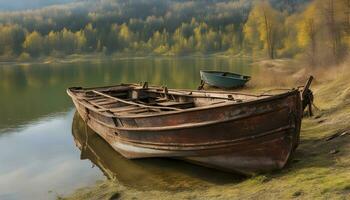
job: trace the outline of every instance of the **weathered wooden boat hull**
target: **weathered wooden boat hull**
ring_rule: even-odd
[[[108,115],[108,113],[102,113],[91,107],[86,106],[72,91],[68,90],[68,93],[72,98],[77,110],[87,124],[108,142],[112,147],[126,158],[167,157],[182,159],[210,167],[247,174],[269,171],[283,168],[299,142],[299,137],[302,109],[299,91],[295,90],[286,93],[257,100],[221,106],[216,106],[197,109],[196,108],[183,111],[175,111],[157,115],[127,116]]]
[[[81,150],[81,159],[88,159],[102,171],[107,178],[114,180],[116,180],[123,185],[137,189],[147,190],[148,189],[165,190],[167,191],[193,187],[193,183],[197,187],[200,185],[206,186],[208,182],[216,182],[220,179],[220,183],[231,183],[241,179],[243,177],[199,167],[195,165],[190,165],[180,161],[168,159],[152,158],[154,159],[141,159],[137,161],[126,159],[118,153],[102,138],[88,127],[77,112],[74,116],[72,126],[72,133],[76,146]],[[199,180],[206,180],[203,182]]]
[[[152,145],[142,145],[123,141],[117,138],[112,133],[114,132],[104,132],[100,126],[91,121],[87,123],[91,128],[106,140],[117,151],[125,157],[129,159],[151,157],[169,157],[181,159],[196,163],[205,166],[220,169],[226,171],[230,171],[245,174],[251,174],[259,172],[264,172],[283,168],[287,162],[293,150],[293,133],[289,130],[284,130],[268,136],[250,140],[222,145],[213,146],[209,148],[205,145],[186,150],[180,149],[182,150],[174,150],[176,147],[171,148],[162,146]]]
[[[250,79],[250,77],[237,74],[235,74],[227,72],[205,71],[200,71],[201,80],[208,85],[220,88],[236,88],[243,87]]]

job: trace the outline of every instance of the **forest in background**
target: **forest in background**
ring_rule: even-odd
[[[26,61],[41,57],[62,57],[73,54],[80,54],[101,53],[106,55],[116,53],[127,53],[133,55],[179,55],[221,53],[229,55],[251,55],[255,57],[282,58],[296,58],[305,60],[310,65],[325,65],[337,63],[346,57],[350,43],[350,0],[271,0],[267,1],[241,0],[214,0],[196,1],[174,0],[84,0],[66,4],[47,7],[33,10],[0,12],[0,61]]]

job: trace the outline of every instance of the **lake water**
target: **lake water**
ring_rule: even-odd
[[[103,180],[107,178],[118,179],[120,184],[141,189],[189,189],[195,185],[199,187],[212,184],[232,183],[237,177],[220,172],[169,159],[148,159],[132,161],[124,159],[115,152],[99,137],[90,136],[88,148],[83,148],[81,152],[77,146],[83,141],[86,134],[94,135],[92,131],[86,128],[80,118],[75,114],[75,109],[65,91],[66,87],[77,86],[98,86],[132,82],[142,82],[146,81],[154,85],[165,85],[171,88],[185,88],[194,89],[198,87],[200,81],[199,70],[204,69],[231,71],[251,75],[250,60],[243,59],[188,57],[182,58],[132,58],[63,64],[39,64],[15,66],[0,65],[0,199],[54,199],[58,195],[66,195],[81,187],[93,185],[97,180]],[[151,183],[153,188],[148,188]]]

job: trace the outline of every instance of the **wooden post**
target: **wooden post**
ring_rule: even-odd
[[[169,98],[168,93],[168,89],[166,85],[163,90],[165,97],[166,100],[170,99]]]
[[[144,82],[143,86],[141,87],[144,89],[148,89],[148,82]]]
[[[203,80],[201,80],[200,84],[197,89],[198,90],[202,90],[204,88],[204,84],[205,84]]]
[[[302,94],[302,99],[303,103],[306,103],[305,107],[306,106],[308,106],[308,113],[309,117],[313,116],[312,107],[312,102],[311,102],[312,100],[310,94],[311,96],[309,89],[314,77],[312,76],[310,76],[303,89]]]
[[[305,94],[306,95],[309,88],[314,78],[313,76],[310,76],[303,89],[302,96],[303,100],[305,98]]]
[[[309,117],[312,117],[313,115],[312,106],[311,101],[309,105],[308,103],[308,111]]]

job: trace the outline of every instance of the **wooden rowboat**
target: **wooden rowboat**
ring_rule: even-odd
[[[211,86],[217,87],[220,88],[237,88],[242,87],[252,78],[249,76],[247,76],[229,72],[211,71],[205,71],[201,70],[200,73],[202,83],[205,83]]]
[[[114,86],[93,88],[86,88],[74,87],[67,90],[68,94],[72,99],[78,112],[86,123],[90,127],[109,143],[113,148],[126,158],[167,157],[181,159],[209,167],[247,174],[274,170],[283,168],[298,145],[302,114],[302,107],[300,90],[292,89],[279,94],[271,95],[256,95],[217,91],[175,90],[157,87],[147,87],[149,85],[123,84]]]

